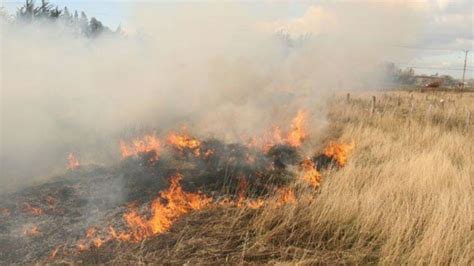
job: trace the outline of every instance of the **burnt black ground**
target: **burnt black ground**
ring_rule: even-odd
[[[46,260],[55,248],[60,247],[63,253],[75,256],[77,240],[84,238],[87,228],[96,227],[99,235],[106,234],[107,227],[111,225],[118,230],[126,230],[122,215],[128,210],[128,204],[146,207],[161,191],[169,186],[169,178],[179,172],[184,176],[182,184],[185,191],[200,191],[215,198],[225,195],[237,195],[242,177],[247,180],[247,197],[264,196],[270,186],[278,186],[289,182],[295,175],[286,169],[291,165],[297,165],[301,157],[295,148],[284,145],[273,146],[267,153],[257,149],[238,144],[224,144],[217,140],[213,139],[202,142],[198,157],[196,150],[179,150],[171,148],[156,161],[150,161],[154,156],[153,152],[122,160],[115,165],[106,167],[93,165],[83,166],[66,172],[42,184],[25,188],[13,193],[0,195],[0,264],[19,263],[29,263]],[[42,214],[36,215],[27,210],[27,203],[32,207],[41,209]],[[24,233],[25,229],[30,229],[34,224],[40,232],[34,235]],[[323,160],[318,166],[322,167],[331,161]],[[208,150],[213,151],[204,156]]]

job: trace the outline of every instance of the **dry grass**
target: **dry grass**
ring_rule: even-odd
[[[193,214],[181,220],[166,234],[132,247],[114,247],[115,253],[112,263],[274,263],[285,262],[307,264],[413,264],[437,265],[442,264],[467,265],[474,263],[473,212],[474,143],[473,122],[474,94],[420,93],[395,92],[377,94],[378,100],[375,113],[371,114],[371,94],[360,94],[353,96],[350,102],[346,102],[345,95],[331,100],[329,116],[331,125],[329,135],[337,134],[342,140],[355,140],[356,148],[344,169],[323,173],[323,183],[318,191],[300,187],[298,191],[299,200],[296,204],[257,210],[246,210],[219,208]]]
[[[330,173],[325,179],[317,197],[310,205],[299,204],[292,210],[265,211],[257,218],[256,227],[259,233],[256,237],[260,242],[271,243],[277,247],[299,247],[308,252],[302,255],[296,254],[292,262],[328,262],[357,263],[376,262],[384,264],[447,264],[466,265],[474,261],[473,216],[473,186],[474,168],[473,164],[474,148],[472,119],[468,119],[469,113],[474,114],[474,94],[429,94],[390,93],[380,95],[375,114],[370,114],[370,95],[361,95],[347,104],[340,100],[333,103],[329,116],[335,125],[342,128],[342,139],[354,139],[358,145],[348,165],[340,171]],[[444,99],[444,108],[440,103],[440,98]]]

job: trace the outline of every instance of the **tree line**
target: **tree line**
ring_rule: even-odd
[[[41,0],[41,3],[36,4],[34,0],[25,0],[25,3],[19,8],[14,16],[10,17],[10,20],[15,23],[51,22],[59,22],[68,27],[76,34],[84,36],[89,38],[93,38],[103,34],[109,34],[120,33],[121,30],[119,26],[114,32],[108,27],[103,25],[103,23],[94,17],[89,19],[85,13],[80,11],[80,15],[76,9],[72,14],[66,6],[62,9],[59,9],[59,7],[52,4],[46,0]]]
[[[382,65],[383,71],[389,82],[396,84],[405,85],[421,85],[417,83],[417,76],[413,68],[409,67],[404,69],[398,68],[395,63],[391,62],[387,62]],[[438,75],[437,73],[428,77],[442,79],[444,86],[457,86],[459,82],[454,78],[448,75]]]

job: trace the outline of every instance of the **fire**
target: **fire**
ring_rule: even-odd
[[[101,246],[102,246],[102,245],[105,241],[98,237],[96,239],[95,237],[92,241],[93,245],[98,248]]]
[[[31,226],[25,226],[23,230],[23,235],[28,236],[35,236],[39,234],[41,232],[37,229],[39,228],[34,224]]]
[[[4,217],[8,217],[10,216],[11,212],[9,209],[5,208],[0,208],[0,215]]]
[[[86,243],[85,245],[84,240],[79,240],[79,242],[77,244],[77,249],[80,251],[85,251],[87,248]]]
[[[279,143],[283,142],[283,139],[280,127],[276,126],[275,126],[273,130],[272,135],[273,140],[277,143]]]
[[[248,183],[246,178],[244,177],[240,177],[238,197],[237,205],[238,207],[242,207],[242,205],[245,200],[245,196],[247,189]]]
[[[46,198],[46,203],[51,207],[53,207],[57,202],[57,200],[53,197],[48,195]]]
[[[125,158],[137,155],[143,153],[155,152],[155,156],[151,159],[156,161],[159,157],[161,143],[159,139],[154,133],[150,135],[146,135],[140,139],[135,139],[128,143],[122,140],[120,142],[120,146],[121,154],[122,158]]]
[[[79,161],[78,160],[74,154],[73,153],[69,153],[68,158],[68,169],[73,170],[79,167],[80,165]]]
[[[258,209],[262,207],[265,203],[266,202],[262,199],[254,199],[250,200],[247,200],[246,208],[247,207],[251,209]]]
[[[177,148],[178,150],[182,151],[186,149],[194,151],[194,155],[198,156],[200,155],[199,148],[201,144],[201,142],[197,139],[189,136],[185,133],[180,134],[170,133],[168,136],[168,143],[173,146]]]
[[[55,258],[59,250],[60,246],[56,247],[56,248],[51,251],[53,252],[51,252],[49,257],[50,259]]]
[[[43,210],[40,208],[34,207],[29,204],[30,203],[25,202],[24,204],[23,202],[23,211],[30,214],[34,216],[38,216],[43,214]]]
[[[99,248],[100,247],[106,242],[111,239],[109,238],[111,237],[103,238],[97,236],[98,230],[94,227],[89,227],[86,231],[85,236],[86,234],[86,239],[80,239],[76,244],[78,251],[83,251],[91,247],[92,246]]]
[[[207,149],[205,153],[204,152],[204,157],[207,158],[213,155],[214,155],[215,151],[212,149]]]
[[[109,227],[112,236],[120,240],[128,240],[136,242],[154,235],[167,231],[171,226],[174,221],[183,215],[191,211],[202,209],[208,205],[212,199],[199,193],[190,193],[183,191],[180,182],[182,178],[182,174],[177,174],[172,177],[170,186],[167,190],[160,192],[159,197],[154,200],[151,205],[151,217],[147,219],[139,215],[136,209],[132,208],[129,212],[124,214],[124,218],[131,232],[117,234],[113,228]],[[167,203],[163,205],[162,200],[165,200]]]
[[[117,233],[115,229],[111,226],[108,227],[109,231],[109,235],[114,239],[116,239],[122,241],[130,241],[130,234],[125,233],[123,232]]]
[[[240,180],[239,186],[238,199],[236,203],[237,207],[241,208],[248,207],[246,208],[256,209],[260,208],[264,205],[265,201],[261,199],[246,199],[246,193],[248,185],[248,181],[245,177],[241,177]]]
[[[290,188],[279,188],[276,193],[277,201],[277,206],[279,206],[287,204],[292,204],[296,202],[296,196],[294,195],[294,191]]]
[[[347,144],[342,143],[338,143],[331,141],[325,149],[324,152],[325,155],[332,158],[336,160],[339,166],[343,167],[346,163],[348,154],[354,149],[355,145],[356,144],[352,141],[351,143]]]
[[[89,238],[93,238],[95,235],[97,231],[94,227],[91,227],[87,229],[86,232],[86,237]]]
[[[309,159],[306,159],[301,162],[300,168],[301,167],[302,174],[301,175],[301,179],[309,183],[311,187],[315,188],[319,187],[321,176],[321,175],[318,170],[317,170],[313,161]]]
[[[306,137],[305,126],[305,122],[307,115],[308,114],[304,111],[299,110],[295,118],[293,118],[291,126],[291,130],[286,138],[286,141],[288,145],[295,147],[299,147]]]

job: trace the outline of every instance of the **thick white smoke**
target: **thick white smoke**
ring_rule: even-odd
[[[20,25],[2,22],[1,79],[1,184],[18,183],[65,168],[66,155],[72,151],[78,153],[82,161],[104,163],[118,154],[117,140],[132,128],[148,128],[161,130],[180,127],[184,122],[192,131],[205,136],[211,134],[232,141],[245,134],[252,134],[274,124],[286,124],[298,109],[304,108],[314,113],[315,124],[324,123],[323,114],[319,113],[325,95],[335,90],[369,86],[374,76],[374,67],[382,61],[400,55],[385,47],[385,43],[403,43],[414,38],[417,27],[415,10],[401,5],[369,4],[342,4],[311,6],[301,18],[266,19],[272,16],[271,2],[267,4],[269,14],[256,15],[253,4],[201,4],[143,4],[136,8],[132,20],[125,23],[139,32],[126,37],[109,35],[91,39],[75,36],[63,25],[43,23]],[[278,30],[289,33],[289,38],[285,39],[275,35]],[[298,35],[307,33],[312,36],[303,40]]]

